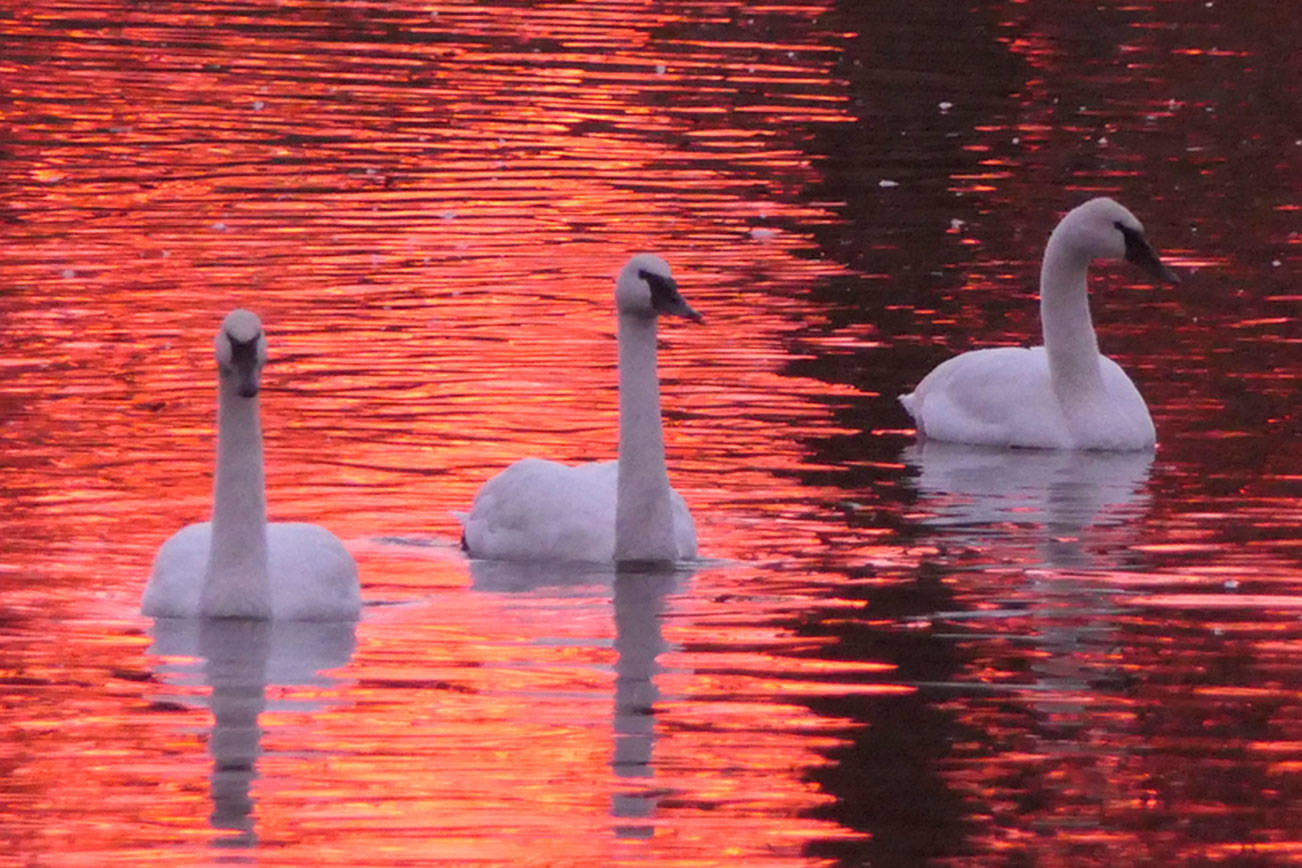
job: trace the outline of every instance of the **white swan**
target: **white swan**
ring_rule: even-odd
[[[236,309],[225,318],[215,340],[219,377],[218,438],[212,521],[190,525],[177,532],[160,547],[142,601],[143,614],[155,617],[201,617],[328,621],[355,620],[361,608],[356,563],[337,538],[322,527],[304,523],[268,523],[266,516],[263,452],[257,397],[261,370],[266,358],[266,341],[257,315]]]
[[[476,495],[470,514],[463,517],[463,546],[472,557],[524,561],[676,561],[695,557],[697,544],[694,524],[683,498],[670,487],[665,459],[656,362],[656,326],[659,313],[683,316],[699,322],[703,319],[680,295],[667,264],[656,255],[634,255],[617,276],[615,296],[618,322],[619,430],[618,460],[569,466],[541,459],[521,459],[485,483]]]
[[[1142,225],[1128,210],[1107,197],[1092,199],[1069,212],[1050,234],[1041,271],[1040,302],[1044,346],[1029,348],[1003,347],[971,351],[945,361],[928,374],[914,391],[899,398],[915,421],[920,438],[992,446],[1130,451],[1153,448],[1155,432],[1146,404],[1131,380],[1115,362],[1099,353],[1088,304],[1087,270],[1093,259],[1127,259],[1163,280],[1179,283],[1179,278],[1161,261],[1144,236]]]

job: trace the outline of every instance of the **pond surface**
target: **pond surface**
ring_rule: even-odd
[[[1110,864],[1302,859],[1302,475],[1299,464],[1299,22],[1290,4],[1003,2],[581,2],[49,2],[0,17],[3,205],[0,228],[0,864],[617,864]],[[1125,265],[1096,266],[1092,304],[1102,347],[1129,371],[1152,408],[1160,443],[1155,455],[1016,453],[917,444],[896,398],[939,361],[967,348],[1037,341],[1036,279],[1045,238],[1061,213],[1096,193],[1127,203],[1185,283],[1156,289]],[[706,324],[662,323],[660,365],[671,478],[695,513],[704,559],[676,573],[530,569],[466,561],[454,517],[488,476],[524,454],[576,461],[614,457],[616,421],[612,275],[638,249],[662,253]],[[137,610],[156,546],[210,508],[214,389],[211,340],[222,315],[239,304],[263,316],[272,352],[262,397],[272,518],[317,521],[341,535],[360,563],[367,614],[355,628],[153,623]]]

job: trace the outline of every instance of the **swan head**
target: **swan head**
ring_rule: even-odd
[[[668,264],[658,256],[644,253],[633,256],[619,273],[616,283],[616,305],[619,313],[648,318],[653,318],[661,314],[685,317],[696,322],[702,322],[704,318],[683,299],[671,274]]]
[[[1069,212],[1054,231],[1066,244],[1089,259],[1123,259],[1143,269],[1158,280],[1173,283],[1180,283],[1178,275],[1162,262],[1145,236],[1142,224],[1128,209],[1108,197],[1098,197],[1088,201]]]
[[[240,397],[251,398],[257,395],[260,387],[260,373],[267,357],[266,341],[259,318],[249,310],[237,309],[226,316],[214,340],[215,351],[220,377],[224,383],[229,383]]]

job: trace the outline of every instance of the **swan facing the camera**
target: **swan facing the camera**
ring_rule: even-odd
[[[142,601],[142,613],[154,617],[189,617],[329,621],[357,619],[361,603],[356,563],[339,540],[326,529],[307,523],[267,523],[263,452],[258,403],[261,369],[266,360],[266,340],[258,316],[246,310],[234,310],[224,320],[215,340],[219,386],[217,448],[212,520],[182,528],[159,548]]]
[[[1155,445],[1155,430],[1145,401],[1122,368],[1099,352],[1088,303],[1087,272],[1094,259],[1127,259],[1163,281],[1178,283],[1180,278],[1161,262],[1144,235],[1142,225],[1127,209],[1107,197],[1095,198],[1070,211],[1050,234],[1041,270],[1040,306],[1044,345],[1032,348],[1002,347],[970,351],[941,363],[925,377],[913,392],[899,399],[915,421],[919,438],[990,446],[1128,451],[1150,449]]]
[[[617,460],[571,466],[535,458],[521,459],[485,483],[477,493],[470,514],[463,516],[463,546],[471,557],[517,561],[664,562],[694,558],[697,546],[695,527],[684,499],[670,487],[665,457],[656,358],[656,330],[659,315],[681,316],[700,322],[704,318],[682,298],[666,262],[655,255],[634,255],[618,275],[615,288],[619,379],[619,443]]]

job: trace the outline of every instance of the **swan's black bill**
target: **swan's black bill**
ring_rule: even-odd
[[[704,317],[689,305],[681,295],[675,282],[670,278],[645,270],[639,270],[639,277],[645,281],[650,289],[652,298],[652,306],[659,314],[680,316],[698,322],[704,322]]]
[[[227,337],[231,347],[232,363],[237,376],[237,393],[243,398],[251,398],[257,395],[259,390],[259,370],[258,349],[260,334],[247,341],[240,341],[228,334]]]
[[[1177,284],[1182,281],[1177,274],[1161,261],[1153,247],[1140,232],[1117,221],[1116,226],[1122,233],[1125,240],[1125,259],[1143,269],[1158,279],[1170,283]]]

